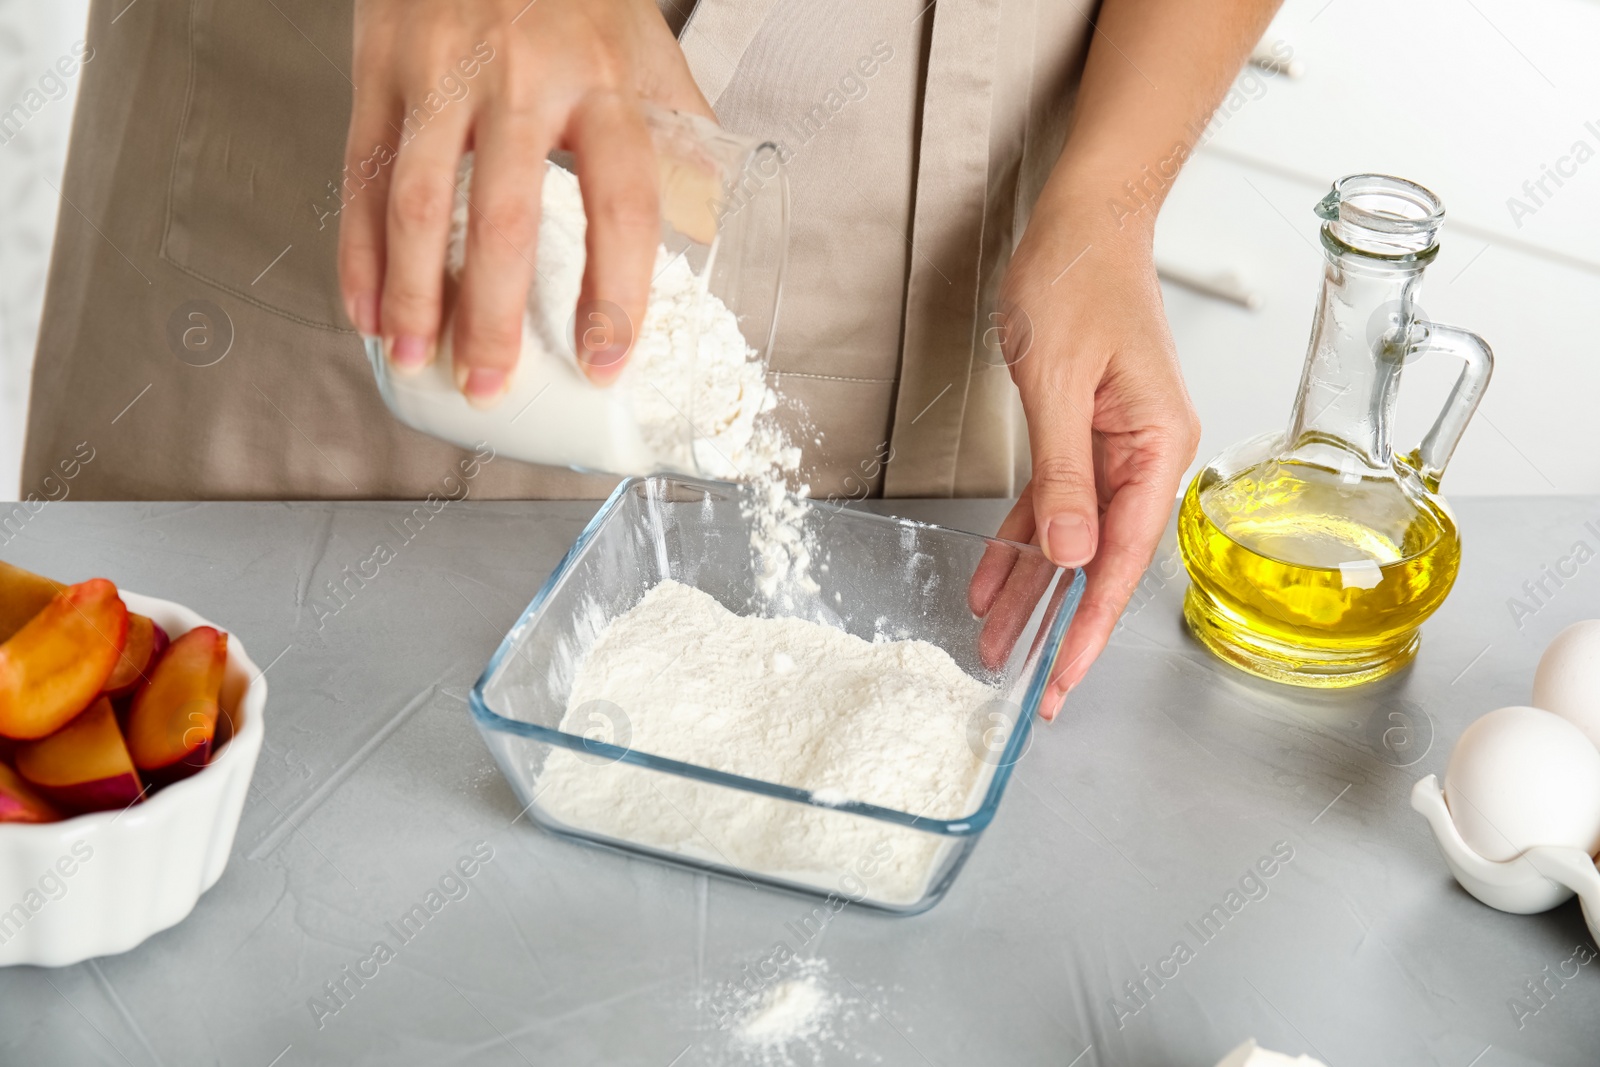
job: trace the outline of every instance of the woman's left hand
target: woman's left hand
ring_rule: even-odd
[[[1041,201],[1012,260],[1001,293],[1005,354],[1027,415],[1033,476],[996,536],[1039,545],[1056,565],[1084,568],[1089,583],[1057,659],[1041,712],[1049,720],[1101,651],[1150,560],[1170,515],[1183,473],[1196,453],[1200,426],[1184,384],[1151,255],[1149,219],[1117,216],[1097,197],[1092,204]],[[972,589],[973,608],[986,616],[1006,584],[1006,574],[985,575],[981,567]]]

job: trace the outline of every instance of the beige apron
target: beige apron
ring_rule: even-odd
[[[615,480],[497,458],[489,462],[400,425],[382,406],[360,345],[341,312],[336,267],[338,183],[351,95],[349,5],[316,0],[242,4],[225,0],[95,0],[87,36],[95,55],[84,67],[35,369],[22,492],[57,496],[65,470],[73,499],[334,498],[507,497],[578,497],[604,494]],[[1028,464],[1019,408],[989,321],[1000,273],[1058,150],[1089,34],[1084,10],[1049,0],[699,0],[681,31],[694,75],[728,128],[783,143],[793,194],[790,261],[772,366],[775,384],[807,412],[807,473],[817,495],[1005,495],[1015,492]],[[676,27],[688,0],[660,0]]]

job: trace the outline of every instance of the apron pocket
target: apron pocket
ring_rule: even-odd
[[[169,263],[250,303],[308,326],[349,332],[339,293],[336,258],[343,156],[352,90],[347,74],[351,55],[351,5],[327,0],[280,0],[267,4],[241,4],[224,0],[189,0],[189,82],[168,191],[168,209],[161,254]]]

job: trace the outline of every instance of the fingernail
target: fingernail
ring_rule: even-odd
[[[1049,710],[1045,717],[1047,721],[1053,721],[1059,714],[1066,698],[1072,687],[1068,682],[1065,673],[1054,678],[1047,689],[1044,705]]]
[[[584,349],[580,351],[580,360],[586,372],[593,379],[608,380],[620,372],[620,367],[627,354],[627,346],[619,345],[613,345],[598,349]]]
[[[1042,538],[1049,556],[1058,566],[1069,567],[1080,566],[1092,557],[1094,549],[1094,532],[1086,521],[1077,516],[1067,515],[1051,518],[1046,521],[1045,537]]]
[[[1047,722],[1053,722],[1060,711],[1061,695],[1053,686],[1047,690],[1041,706],[1041,717]]]
[[[470,404],[481,409],[488,409],[497,405],[507,391],[508,379],[506,372],[497,369],[457,367],[458,387]]]
[[[574,317],[574,350],[581,369],[596,384],[607,384],[619,373],[635,335],[632,320],[620,307],[608,300],[581,300]]]
[[[425,367],[432,359],[432,344],[424,338],[413,335],[404,335],[399,337],[386,339],[389,360],[395,368],[403,373],[413,373]]]
[[[365,293],[355,296],[351,313],[351,317],[359,332],[368,336],[376,335],[378,331],[377,301],[376,294]]]

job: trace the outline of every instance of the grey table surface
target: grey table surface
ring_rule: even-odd
[[[1253,681],[1213,661],[1184,633],[1178,611],[1185,582],[1169,535],[1114,639],[1059,721],[1038,731],[994,822],[945,901],[921,917],[893,918],[847,906],[812,937],[797,925],[813,902],[559,840],[529,825],[470,722],[464,696],[497,643],[595,509],[594,502],[454,503],[406,537],[407,504],[50,504],[0,550],[0,558],[70,580],[96,575],[189,605],[233,631],[268,672],[267,740],[227,871],[187,920],[127,953],[57,970],[0,969],[0,1063],[281,1066],[321,1063],[698,1066],[744,1062],[706,1004],[780,944],[827,965],[825,982],[841,1004],[831,1039],[789,1050],[793,1063],[1084,1067],[1211,1064],[1245,1037],[1333,1065],[1592,1065],[1600,1061],[1600,976],[1592,965],[1538,1002],[1526,988],[1590,941],[1575,902],[1539,916],[1507,916],[1479,904],[1455,886],[1408,794],[1418,777],[1442,771],[1456,735],[1481,712],[1527,700],[1538,652],[1565,624],[1600,612],[1600,565],[1531,600],[1523,588],[1581,541],[1600,548],[1600,498],[1455,500],[1467,540],[1455,593],[1426,628],[1419,660],[1396,680],[1327,696]],[[467,888],[331,1015],[310,1003],[474,849],[493,854]],[[1211,938],[1196,937],[1195,923],[1273,849],[1293,854]],[[894,513],[969,529],[992,530],[1004,502],[894,502]],[[384,542],[396,557],[342,606],[326,587]],[[1190,949],[1159,988],[1142,968],[1166,968],[1179,940]],[[1510,598],[1536,609],[1517,622]]]

